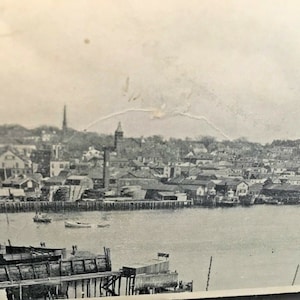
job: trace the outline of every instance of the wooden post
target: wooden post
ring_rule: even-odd
[[[62,263],[60,259],[59,264],[59,276],[62,276]]]
[[[102,277],[100,277],[99,289],[100,295],[99,295],[101,298],[102,294]]]
[[[47,261],[46,266],[47,276],[50,277],[51,277],[51,275],[50,271],[51,271],[50,267],[50,263],[48,262]]]
[[[131,289],[132,293],[131,291],[132,295],[134,295],[135,283],[135,274],[132,279],[132,284]]]
[[[85,259],[82,260],[84,272],[86,272],[86,270]]]
[[[89,297],[93,296],[92,295],[92,280],[90,277],[89,284]]]
[[[74,287],[75,299],[77,298],[77,282],[75,279],[74,283]]]
[[[74,269],[73,260],[70,261],[71,269],[71,274],[74,275],[75,274]]]
[[[292,283],[292,287],[294,285],[297,275],[299,267],[299,265],[298,263],[296,270]]]
[[[118,296],[120,296],[121,284],[121,278],[123,277],[119,276],[118,289]]]
[[[82,280],[81,283],[82,289],[81,287],[82,293],[82,297],[83,299],[85,294],[84,291],[84,280]]]
[[[94,283],[94,297],[98,296],[97,295],[96,290],[97,292],[97,278],[95,278]]]
[[[24,299],[23,298],[22,293],[22,286],[20,283],[19,288],[19,296],[20,300]]]
[[[99,272],[97,263],[97,259],[95,257],[94,261],[95,265],[95,268],[96,272]]]
[[[210,262],[209,267],[207,279],[206,291],[208,291],[210,276],[212,261],[212,255],[210,258]]]
[[[128,295],[131,295],[131,275],[129,278],[128,291]]]
[[[87,289],[86,295],[89,299],[90,295],[90,279],[89,281],[88,279],[87,284],[86,291]]]
[[[36,279],[37,278],[34,266],[34,264],[31,265],[33,271],[34,279]]]
[[[128,290],[128,277],[126,277],[125,291],[125,295],[127,296]]]
[[[113,276],[112,289],[114,294],[113,297],[116,293],[115,292],[115,290],[116,276]]]

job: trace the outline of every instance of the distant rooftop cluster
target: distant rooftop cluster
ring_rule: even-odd
[[[300,141],[283,141],[277,140],[270,144],[263,145],[242,139],[221,142],[212,137],[205,136],[196,140],[188,139],[165,139],[160,136],[134,138],[126,137],[121,121],[115,124],[115,130],[110,136],[89,132],[79,132],[68,127],[66,108],[64,106],[62,129],[44,126],[40,128],[29,130],[17,125],[8,125],[0,126],[0,174],[1,182],[0,199],[9,200],[19,199],[26,201],[37,199],[48,201],[80,201],[85,198],[92,199],[101,199],[114,196],[128,196],[137,199],[154,199],[161,200],[185,198],[201,204],[208,202],[209,204],[225,201],[240,203],[243,197],[254,199],[259,198],[262,202],[274,200],[290,202],[296,201],[300,188]]]

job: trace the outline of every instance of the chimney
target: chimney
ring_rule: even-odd
[[[110,170],[109,172],[110,160],[110,152],[109,148],[104,148],[104,156],[103,173],[103,188],[107,189],[109,186]]]

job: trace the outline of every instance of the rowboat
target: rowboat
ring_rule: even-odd
[[[50,223],[52,219],[48,217],[45,215],[40,214],[36,214],[33,219],[34,222],[41,223]]]
[[[72,228],[90,228],[93,226],[89,223],[85,223],[74,221],[65,221],[65,227]]]
[[[96,225],[98,226],[96,227],[101,228],[108,227],[111,225],[108,223],[101,223]]]

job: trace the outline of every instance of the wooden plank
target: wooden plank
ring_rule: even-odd
[[[31,264],[32,269],[33,271],[34,279],[38,278],[37,277],[35,271],[34,264]]]
[[[21,271],[21,267],[18,265],[17,267],[19,271],[20,279],[23,280],[23,276]]]
[[[75,274],[73,262],[73,260],[70,261],[71,271],[72,275]]]
[[[10,276],[9,271],[7,266],[4,266],[5,271],[6,275],[8,281],[12,281]]]
[[[84,272],[86,272],[86,270],[85,259],[82,260],[83,268]]]
[[[99,271],[97,263],[97,260],[95,257],[94,261],[95,265],[95,269],[98,273]]]

